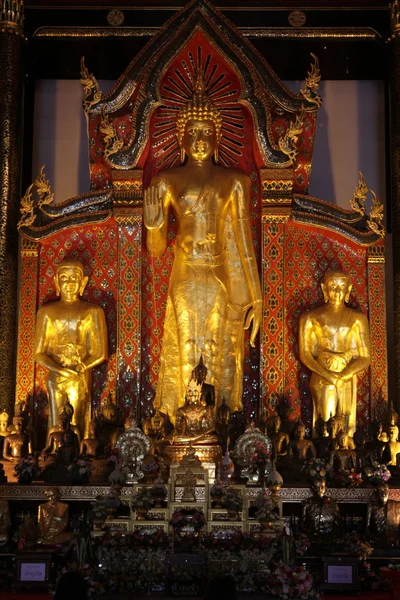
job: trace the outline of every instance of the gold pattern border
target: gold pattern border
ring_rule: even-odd
[[[385,263],[385,247],[382,245],[376,245],[368,247],[368,263]]]
[[[323,28],[304,28],[300,29],[288,28],[260,28],[238,27],[243,36],[250,38],[289,39],[310,39],[308,38],[332,40],[343,39],[368,40],[374,40],[379,38],[379,34],[371,28],[335,28],[331,27]],[[36,30],[33,37],[67,37],[74,38],[78,37],[93,38],[99,38],[110,37],[114,38],[129,37],[152,37],[160,31],[161,27],[70,27],[42,27]]]

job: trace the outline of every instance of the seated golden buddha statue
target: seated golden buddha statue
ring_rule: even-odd
[[[3,447],[3,458],[10,461],[18,461],[23,458],[32,453],[32,446],[30,437],[24,433],[24,417],[14,416],[12,423],[13,432],[4,438]]]
[[[347,471],[353,469],[357,469],[358,464],[357,459],[357,455],[355,451],[351,449],[348,449],[348,443],[347,434],[342,431],[338,433],[337,438],[338,448],[331,452],[329,462],[333,468],[333,472],[343,471]]]
[[[98,419],[92,419],[89,424],[89,433],[88,437],[83,440],[80,445],[80,455],[93,458],[100,458],[104,452],[104,444],[100,436],[100,425]]]
[[[161,256],[167,247],[168,215],[172,209],[178,224],[165,318],[160,372],[154,407],[164,407],[173,422],[184,397],[184,383],[190,379],[192,368],[202,353],[209,371],[210,383],[219,387],[215,390],[217,406],[223,391],[231,411],[242,410],[242,377],[244,346],[243,328],[253,326],[249,341],[253,347],[262,317],[262,298],[257,263],[254,252],[250,225],[249,208],[251,182],[248,176],[236,170],[218,166],[218,153],[223,123],[222,115],[207,95],[206,85],[200,71],[195,82],[192,99],[179,110],[176,123],[182,166],[162,171],[155,175],[144,195],[143,216],[147,234],[147,249],[152,256]]]
[[[178,409],[176,416],[175,431],[172,439],[172,443],[185,444],[189,442],[203,444],[213,444],[218,443],[218,439],[214,432],[215,430],[214,421],[212,415],[212,407],[209,407],[201,401],[201,387],[192,379],[188,384],[187,389],[185,403],[182,407]]]
[[[289,444],[290,443],[288,434],[280,431],[281,424],[281,420],[278,414],[275,414],[268,417],[267,422],[267,434],[271,441],[273,446],[274,452],[273,458],[277,459],[282,456],[286,456],[288,452]]]
[[[332,498],[326,496],[326,483],[324,479],[315,479],[311,484],[312,497],[303,502],[301,524],[302,529],[313,539],[318,542],[332,543],[333,536],[342,534],[342,522],[337,502]]]
[[[56,275],[54,279],[57,295],[62,295],[60,300],[42,305],[37,314],[35,337],[35,361],[48,370],[47,383],[49,398],[49,417],[48,430],[57,425],[58,415],[68,399],[73,406],[74,414],[72,424],[78,427],[81,439],[87,436],[90,418],[91,398],[91,372],[94,367],[104,361],[108,356],[106,323],[103,309],[99,306],[80,299],[88,280],[84,273],[82,263],[72,259],[65,259],[58,265]]]
[[[58,488],[54,487],[50,487],[45,490],[45,494],[47,502],[39,505],[38,512],[38,524],[40,535],[39,541],[44,544],[60,544],[67,540],[70,536],[66,531],[68,527],[69,519],[69,508],[67,503],[60,502],[60,492]]]
[[[300,360],[311,370],[310,389],[313,402],[313,422],[320,414],[326,422],[332,414],[345,418],[345,427],[350,436],[354,434],[356,424],[357,374],[369,366],[371,359],[371,346],[368,319],[363,313],[347,306],[352,288],[350,276],[342,271],[330,270],[325,273],[324,281],[321,285],[325,303],[324,305],[306,312],[300,317],[299,332],[299,346]]]
[[[296,459],[303,461],[312,459],[316,457],[316,450],[312,441],[305,438],[306,428],[304,424],[299,420],[294,430],[294,439],[290,442],[288,450],[288,456],[293,457]]]

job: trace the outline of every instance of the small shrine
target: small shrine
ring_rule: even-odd
[[[371,579],[386,593],[400,565],[400,466],[399,415],[390,396],[386,292],[384,207],[362,173],[347,210],[308,194],[320,108],[321,65],[314,52],[297,92],[291,91],[244,32],[208,0],[191,0],[164,22],[105,93],[85,57],[80,65],[91,187],[81,195],[58,203],[43,167],[21,198],[19,220],[13,231],[19,247],[16,371],[12,406],[0,404],[0,445],[3,459],[0,474],[0,549],[18,566],[13,590],[50,591],[63,571],[79,571],[92,583],[91,593],[167,593],[175,597],[201,597],[207,584],[227,576],[239,589],[282,598],[317,598],[320,591],[360,592]],[[397,36],[400,11],[396,0],[391,7],[393,37]]]

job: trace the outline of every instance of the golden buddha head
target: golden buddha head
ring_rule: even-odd
[[[86,286],[88,279],[88,277],[84,275],[83,265],[77,260],[68,258],[70,259],[65,259],[59,263],[54,280],[57,295],[61,295],[61,299],[68,301],[76,301],[79,295],[82,295]]]
[[[340,449],[345,449],[347,448],[348,436],[344,431],[340,431],[337,435],[337,438],[336,438]]]
[[[215,161],[218,162],[218,148],[222,135],[222,115],[207,95],[202,73],[199,72],[195,81],[192,99],[179,111],[176,124],[178,141],[181,152],[181,162],[184,162],[185,153],[195,160],[207,160],[214,154]]]
[[[299,420],[296,425],[294,431],[294,435],[295,439],[301,440],[305,438],[306,430],[306,428],[304,424],[301,420]]]
[[[398,441],[399,430],[397,425],[390,425],[388,432],[389,436],[389,441],[391,442]]]
[[[12,421],[14,430],[18,433],[22,432],[24,427],[25,421],[25,420],[23,417],[19,416],[14,416]]]
[[[273,433],[271,434],[276,434],[280,431],[281,423],[281,419],[278,414],[274,414],[270,416],[269,415],[267,422],[267,426],[268,432]]]
[[[325,303],[328,303],[334,306],[344,305],[342,304],[349,301],[352,285],[350,277],[347,273],[339,270],[327,270],[324,276],[324,279],[321,285]]]

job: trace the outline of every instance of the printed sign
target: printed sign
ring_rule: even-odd
[[[327,565],[327,582],[331,584],[353,584],[353,567],[349,565]]]
[[[20,582],[44,582],[46,579],[46,563],[21,563],[20,578]]]

